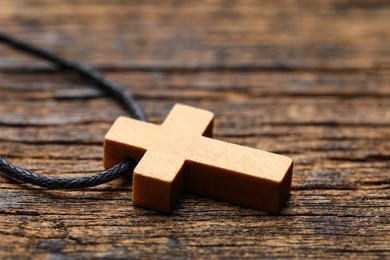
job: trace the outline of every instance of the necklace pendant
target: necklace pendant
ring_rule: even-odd
[[[134,205],[166,213],[170,213],[179,200],[184,191],[190,192],[207,197],[273,213],[279,213],[290,194],[293,168],[293,160],[288,157],[248,147],[212,139],[212,134],[214,115],[208,111],[180,104],[176,104],[162,125],[157,125],[125,117],[119,117],[108,132],[104,142],[104,168],[109,168],[126,158],[133,158],[139,162],[133,172],[133,191],[132,196]]]

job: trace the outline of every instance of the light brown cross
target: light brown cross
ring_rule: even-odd
[[[162,125],[157,125],[123,117],[118,118],[105,137],[104,150],[104,163],[105,169],[111,167],[125,158],[133,158],[139,162],[134,171],[133,178],[133,204],[139,206],[167,213],[173,210],[184,190],[208,197],[274,213],[278,213],[290,194],[293,162],[290,158],[256,149],[212,139],[212,132],[214,116],[211,112],[180,104],[176,104]]]

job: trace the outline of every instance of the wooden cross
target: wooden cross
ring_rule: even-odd
[[[118,118],[105,137],[104,150],[104,163],[105,169],[111,167],[125,158],[132,158],[139,161],[133,173],[133,204],[165,213],[171,212],[184,190],[212,198],[274,213],[278,213],[290,194],[293,163],[291,158],[255,149],[217,140],[211,138],[214,116],[211,112],[180,104],[176,104],[162,125],[157,125],[123,117]]]

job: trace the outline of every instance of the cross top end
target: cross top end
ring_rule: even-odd
[[[247,147],[212,139],[214,114],[208,111],[180,104],[176,104],[161,125],[152,124],[125,117],[118,118],[105,137],[104,150],[104,165],[106,169],[126,158],[133,158],[139,162],[133,173],[133,204],[166,213],[171,212],[184,191],[187,191],[213,198],[257,209],[265,210],[274,213],[278,213],[290,195],[293,162],[290,158]]]

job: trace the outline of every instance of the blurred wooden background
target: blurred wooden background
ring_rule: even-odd
[[[94,188],[70,191],[46,190],[11,182],[0,176],[0,257],[23,258],[27,255],[57,259],[64,257],[146,258],[285,257],[353,258],[390,257],[390,2],[377,0],[229,1],[97,1],[1,0],[0,5],[0,30],[69,58],[88,63],[133,91],[154,123],[161,123],[174,103],[181,102],[216,112],[216,138],[291,156],[295,161],[292,195],[280,216],[272,216],[266,213],[187,194],[172,214],[167,216],[132,206],[130,177]],[[117,116],[125,114],[116,102],[77,76],[60,71],[48,64],[21,54],[0,44],[0,153],[15,163],[38,173],[59,176],[85,175],[102,170],[102,142],[104,135]]]

